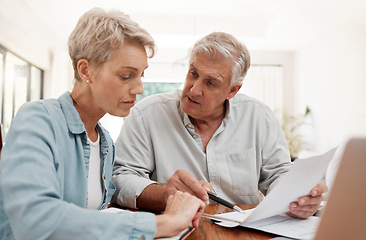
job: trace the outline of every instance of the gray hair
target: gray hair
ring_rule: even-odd
[[[74,70],[74,76],[76,80],[80,80],[80,77],[77,71],[77,62],[81,59],[86,59],[92,64],[99,65],[111,59],[114,50],[117,49],[126,41],[136,42],[145,48],[148,57],[150,58],[154,56],[156,50],[156,46],[154,41],[150,34],[146,30],[142,28],[127,15],[120,11],[114,10],[106,11],[100,8],[93,8],[81,16],[75,28],[71,34],[68,41],[69,50],[69,54],[73,64]]]
[[[248,50],[245,45],[240,42],[235,38],[231,35],[223,32],[214,32],[210,34],[197,41],[191,51],[189,61],[191,63],[195,57],[199,54],[203,52],[204,53],[213,60],[218,60],[222,57],[228,59],[232,59],[235,63],[232,70],[231,81],[231,86],[236,85],[241,85],[248,70],[250,66],[250,55]]]

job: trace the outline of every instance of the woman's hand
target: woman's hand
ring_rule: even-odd
[[[168,237],[176,235],[191,225],[196,228],[199,223],[199,219],[204,210],[205,206],[204,202],[197,198],[186,192],[176,191],[176,194],[168,196],[167,205],[164,214],[157,216],[157,229],[155,234],[155,238],[162,237]]]

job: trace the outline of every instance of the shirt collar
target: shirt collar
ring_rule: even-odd
[[[61,108],[65,116],[65,118],[69,131],[74,134],[80,134],[84,132],[86,132],[85,127],[79,115],[79,114],[73,104],[73,101],[71,97],[70,92],[67,91],[58,98],[59,103],[60,101]]]
[[[233,98],[229,99],[231,100],[226,100],[225,103],[224,102],[226,108],[224,109],[226,109],[225,118],[224,117],[223,122],[224,126],[225,126],[231,117],[231,114],[232,102],[231,102]]]
[[[182,92],[181,89],[178,93],[178,100],[179,98],[178,105],[178,111],[184,125],[186,127],[191,124],[192,125],[190,120],[187,114],[182,110],[181,103],[181,96]]]
[[[185,127],[186,127],[193,124],[191,122],[188,115],[182,110],[180,98],[181,98],[181,90],[179,93],[179,100],[178,111],[181,118]],[[232,100],[233,98],[229,99],[231,100],[226,100],[224,104],[226,105],[226,109],[225,118],[224,118],[222,123],[223,123],[225,127],[227,123],[231,116],[230,115],[232,104]]]

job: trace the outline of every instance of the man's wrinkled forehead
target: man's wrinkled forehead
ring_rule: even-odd
[[[201,50],[193,52],[192,53],[191,57],[190,55],[189,64],[190,64],[198,59],[204,59],[208,61],[216,63],[219,62],[224,62],[228,64],[231,62],[234,63],[233,59],[227,57],[223,55],[223,54],[216,50],[204,51],[206,50],[201,49]]]

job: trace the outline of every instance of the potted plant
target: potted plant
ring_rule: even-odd
[[[305,121],[307,117],[311,112],[310,108],[307,106],[304,114],[302,115],[291,115],[284,113],[283,112],[282,119],[282,127],[285,137],[287,141],[290,153],[291,159],[293,161],[297,158],[300,151],[303,150],[304,146],[304,142],[303,137],[300,132],[301,127],[305,124]]]

